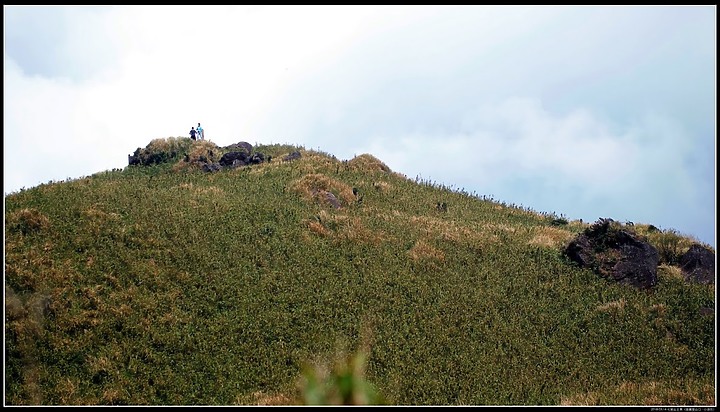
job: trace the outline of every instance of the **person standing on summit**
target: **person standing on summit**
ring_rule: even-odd
[[[197,132],[198,140],[204,140],[204,131],[202,128],[200,123],[198,123]]]
[[[196,138],[197,132],[194,127],[191,127],[190,136],[192,140],[197,140]]]

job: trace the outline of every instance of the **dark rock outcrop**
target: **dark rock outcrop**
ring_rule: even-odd
[[[573,240],[563,252],[571,260],[577,263],[582,267],[590,268],[601,276],[639,288],[645,289],[654,287],[657,283],[657,269],[659,262],[659,255],[657,249],[636,234],[610,219],[600,219]]]
[[[295,151],[287,155],[282,158],[283,161],[290,161],[298,159],[301,157],[301,153],[299,151]]]
[[[715,254],[710,250],[698,244],[693,244],[689,249],[679,260],[679,265],[687,281],[692,281],[705,284],[714,284],[715,278]]]
[[[262,163],[266,160],[264,154],[259,152],[255,152],[249,157],[248,162],[250,164],[258,164]]]
[[[248,164],[247,160],[249,156],[246,152],[242,151],[233,151],[235,152],[230,152],[223,154],[219,161],[220,165],[226,167],[235,166],[238,164],[235,162],[243,163],[240,165],[244,165]]]
[[[236,151],[234,152],[229,152],[224,154],[219,161],[219,164],[224,167],[236,167],[255,164],[259,164],[265,162],[265,154],[257,152],[252,154],[248,154],[243,151]]]
[[[168,139],[159,142],[153,141],[145,148],[139,148],[132,154],[128,155],[128,164],[132,166],[136,165],[145,166],[176,161],[180,159],[194,167],[210,173],[222,170],[263,163],[272,161],[272,156],[267,156],[260,152],[253,152],[253,145],[243,141],[221,148],[221,152],[227,152],[218,160],[219,153],[214,150],[215,146],[204,146],[189,142],[191,139]]]
[[[253,149],[252,145],[246,142],[242,141],[225,147],[224,149],[232,151],[242,151],[249,155],[250,154],[252,153]]]
[[[341,208],[341,205],[339,201],[333,193],[329,192],[324,192],[325,200],[329,203],[335,208],[337,209]]]
[[[582,267],[586,267],[593,268],[595,265],[595,253],[594,248],[588,236],[584,234],[580,234],[571,242],[569,244],[564,251],[564,254],[571,260],[577,263]]]
[[[133,154],[128,156],[128,163],[130,166],[135,165],[141,165],[148,166],[156,164],[159,164],[173,160],[177,158],[178,153],[173,151],[167,152],[155,152],[140,148],[137,148]]]

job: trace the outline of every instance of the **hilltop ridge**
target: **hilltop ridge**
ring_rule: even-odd
[[[17,405],[271,405],[342,403],[412,405],[713,405],[715,401],[715,281],[686,273],[684,257],[698,245],[714,254],[714,250],[693,239],[643,223],[574,221],[398,174],[370,153],[343,161],[328,153],[292,145],[250,145],[243,141],[226,147],[186,138],[156,139],[128,156],[128,167],[66,182],[47,184],[6,196],[5,250],[6,326],[6,404]],[[613,245],[630,234],[658,251],[653,283],[650,288],[639,288],[602,275],[625,260]],[[594,256],[586,268],[565,254],[571,242],[593,233],[602,233]]]

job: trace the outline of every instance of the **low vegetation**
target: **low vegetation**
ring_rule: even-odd
[[[696,238],[638,223],[632,226],[659,250],[658,286],[648,291],[614,283],[569,262],[560,250],[589,225],[398,174],[369,154],[342,161],[324,152],[288,145],[264,145],[253,149],[273,158],[270,162],[206,173],[196,166],[195,160],[216,161],[225,150],[207,142],[161,138],[135,153],[142,163],[63,182],[51,182],[5,196],[5,404],[10,405],[285,405],[308,404],[475,405],[715,405],[715,316],[715,286],[686,282],[676,263]],[[283,162],[282,157],[297,150],[301,158]]]

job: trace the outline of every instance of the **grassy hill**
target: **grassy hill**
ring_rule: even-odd
[[[326,153],[288,145],[257,146],[254,150],[273,157],[269,162],[210,173],[199,170],[197,159],[218,159],[226,149],[184,138],[154,139],[142,153],[147,162],[70,181],[48,183],[5,196],[5,404],[14,405],[270,405],[338,403],[409,405],[715,405],[715,317],[700,314],[702,307],[715,307],[715,287],[686,281],[671,259],[698,241],[669,230],[651,232],[652,225],[636,223],[632,229],[649,239],[665,257],[658,269],[658,285],[651,290],[640,290],[607,280],[568,261],[560,251],[588,225],[397,174],[369,153],[344,161]],[[294,150],[302,153],[298,160],[281,161]]]

